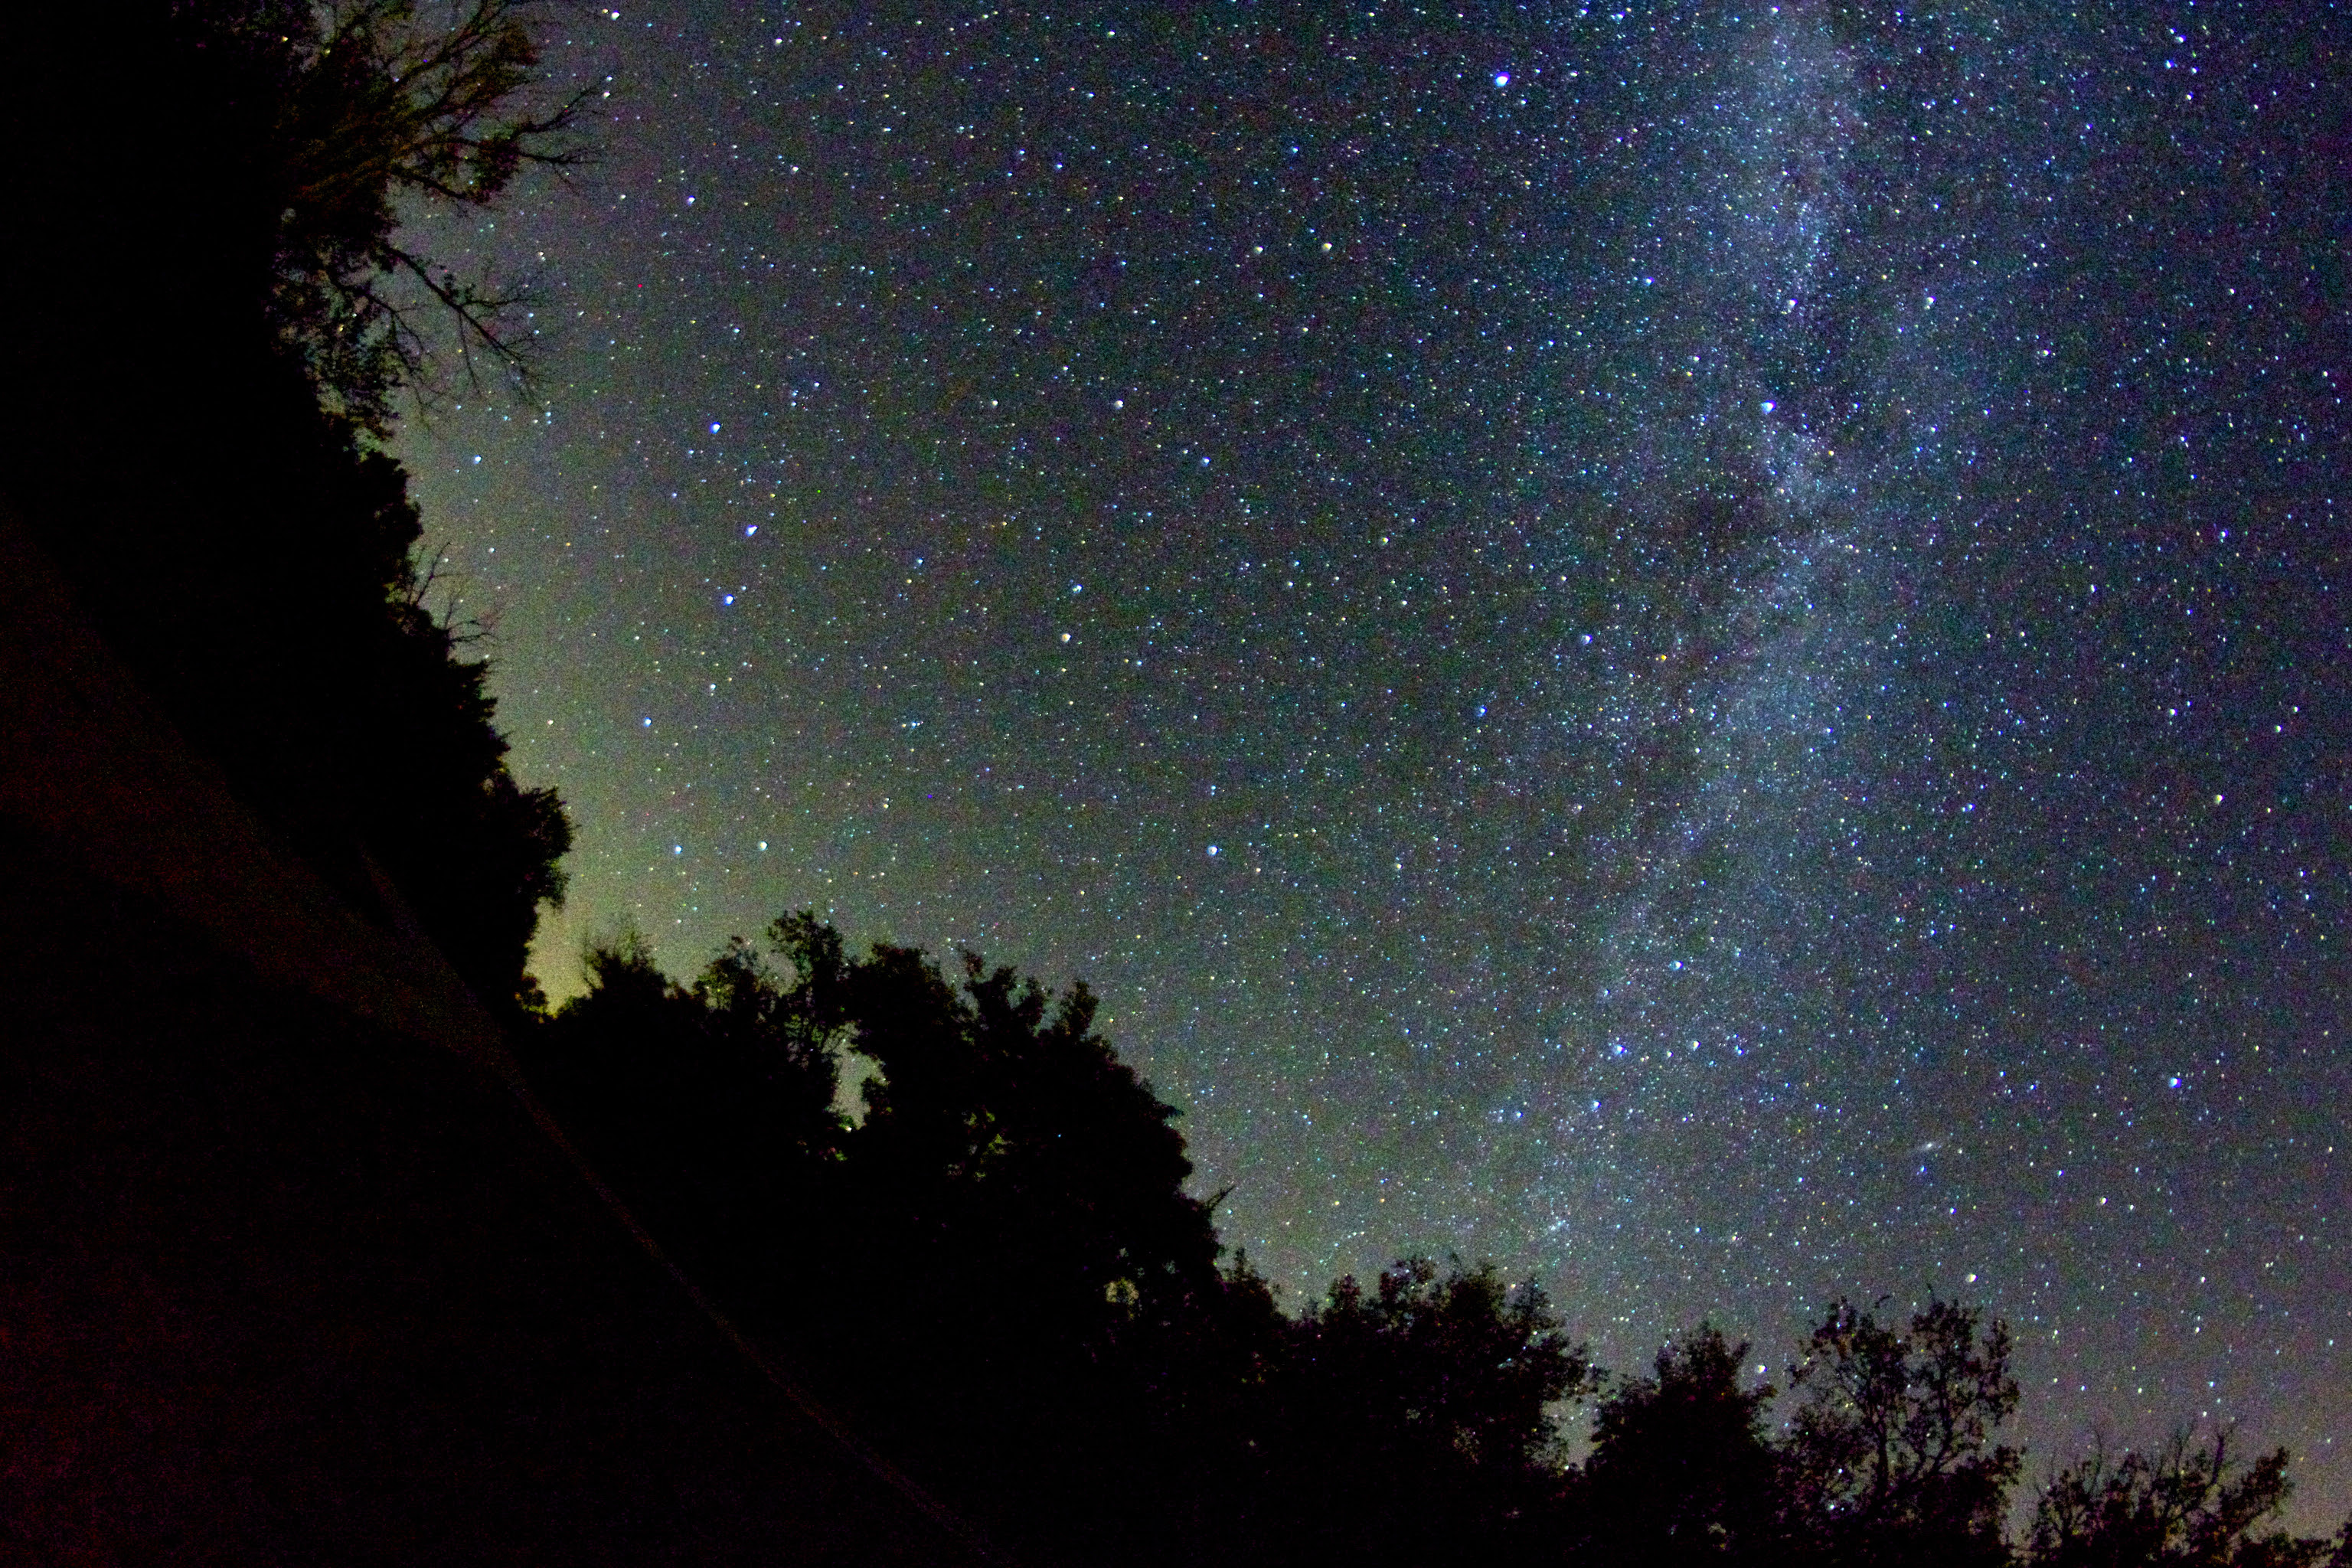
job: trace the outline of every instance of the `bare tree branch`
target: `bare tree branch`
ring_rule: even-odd
[[[451,0],[445,26],[422,22],[415,0],[354,0],[321,8],[317,34],[300,41],[285,112],[278,281],[272,306],[281,339],[306,360],[324,401],[379,435],[390,426],[394,398],[403,391],[429,407],[446,369],[478,390],[491,366],[520,391],[530,389],[533,291],[466,278],[394,238],[414,207],[457,209],[492,205],[526,169],[565,180],[594,157],[578,127],[597,89],[585,87],[550,104],[525,19],[554,0]]]

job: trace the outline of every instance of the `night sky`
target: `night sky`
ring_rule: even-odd
[[[403,443],[470,613],[495,609],[497,688],[522,781],[559,786],[578,826],[569,906],[544,927],[538,973],[573,991],[582,937],[633,920],[676,973],[803,904],[866,939],[959,946],[1099,990],[1116,1042],[1176,1104],[1224,1235],[1301,1302],[1332,1277],[1412,1250],[1483,1256],[1538,1278],[1607,1365],[1637,1366],[1663,1337],[1711,1312],[1777,1368],[1832,1295],[1981,1301],[2017,1329],[2032,1475],[2097,1426],[2126,1440],[2202,1416],[2296,1447],[2307,1527],[2352,1509],[2352,458],[2347,458],[2352,26],[2334,5],[1404,6],[1233,5],[1003,11],[684,2],[572,13],[547,40],[560,82],[611,81],[600,168],[427,243],[539,284],[544,384],[532,400],[453,392]]]

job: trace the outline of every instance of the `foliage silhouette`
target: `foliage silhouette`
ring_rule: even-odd
[[[1774,1546],[1778,1459],[1766,1433],[1765,1414],[1777,1391],[1770,1384],[1742,1384],[1741,1373],[1751,1348],[1746,1342],[1734,1345],[1711,1323],[1657,1353],[1653,1375],[1620,1382],[1595,1410],[1591,1452],[1569,1488],[1569,1507],[1591,1559],[1603,1563],[1676,1564],[1761,1560]]]
[[[592,946],[585,960],[592,989],[563,1006],[544,1029],[519,1043],[525,1061],[587,1152],[689,1265],[739,1289],[778,1267],[785,1205],[808,1201],[814,1172],[836,1154],[845,1126],[833,1107],[838,1068],[822,1022],[835,1012],[842,969],[837,937],[805,942],[803,931],[781,921],[772,931],[772,952],[792,967],[782,975],[751,945],[738,942],[716,957],[690,989],[663,975],[642,937],[629,930]]]
[[[2352,1521],[2334,1544],[2261,1527],[2274,1521],[2289,1497],[2288,1456],[2283,1447],[2263,1454],[2245,1470],[2233,1468],[2226,1429],[2199,1442],[2184,1429],[2154,1455],[2126,1449],[2118,1458],[2100,1450],[2055,1473],[2040,1493],[2023,1559],[2035,1568],[2315,1568],[2324,1562],[2339,1568],[2352,1563]]]
[[[533,338],[524,289],[458,274],[410,247],[404,216],[495,205],[527,170],[576,167],[585,95],[550,99],[538,79],[529,0],[461,0],[436,27],[410,0],[128,0],[95,47],[87,16],[47,5],[5,7],[0,46],[12,62],[10,210],[34,214],[0,259],[22,310],[11,343],[12,417],[0,421],[0,493],[37,532],[172,718],[317,868],[391,922],[413,917],[521,1035],[518,1054],[576,1137],[658,1234],[753,1323],[819,1352],[811,1374],[899,1455],[1038,1561],[1444,1562],[1498,1552],[1573,1562],[2352,1566],[2352,1542],[2292,1538],[2273,1527],[2288,1489],[2283,1453],[2233,1469],[2224,1437],[2059,1470],[2020,1543],[2001,1529],[2021,1457],[1998,1437],[2019,1401],[2005,1330],[1940,1300],[1895,1328],[1845,1301],[1831,1309],[1791,1381],[1797,1411],[1778,1440],[1762,1425],[1773,1391],[1740,1383],[1747,1348],[1706,1327],[1598,1404],[1590,1457],[1567,1466],[1561,1423],[1603,1384],[1533,1286],[1507,1289],[1494,1267],[1408,1258],[1290,1317],[1244,1258],[1225,1265],[1171,1109],[1116,1057],[1083,985],[1059,994],[969,956],[952,974],[914,948],[849,956],[837,932],[804,911],[719,953],[690,986],[672,983],[630,934],[592,950],[588,993],[542,1022],[523,955],[571,836],[560,801],[512,780],[482,664],[426,609],[406,475],[382,448],[402,395],[527,376]],[[877,1064],[860,1123],[836,1110],[845,1051]]]
[[[1487,1504],[1538,1502],[1556,1438],[1552,1406],[1585,1388],[1586,1368],[1532,1287],[1507,1291],[1493,1269],[1402,1263],[1369,1292],[1343,1280],[1328,1306],[1289,1321],[1244,1258],[1221,1270],[1209,1207],[1182,1190],[1192,1172],[1172,1112],[1095,1031],[1095,999],[1081,986],[1051,997],[1038,984],[966,954],[954,978],[919,950],[883,945],[850,960],[833,930],[803,912],[772,925],[764,955],[737,941],[688,988],[664,978],[642,941],[625,932],[587,953],[589,989],[521,1044],[527,1068],[559,1116],[649,1223],[754,1320],[820,1347],[833,1395],[946,1491],[992,1517],[992,1531],[1054,1555],[1078,1543],[1130,1561],[1191,1561],[1206,1531],[1247,1523],[1245,1561],[1336,1547],[1329,1500],[1344,1493],[1364,1505],[1345,1537],[1388,1555],[1360,1520],[1477,1521]],[[825,1113],[847,1050],[874,1064],[857,1127]]]
[[[1966,1564],[2003,1561],[2002,1506],[2021,1463],[2018,1452],[1992,1439],[2015,1409],[2021,1394],[2007,1367],[2011,1344],[2005,1325],[1996,1322],[1979,1338],[1977,1311],[1935,1299],[1900,1331],[1845,1300],[1833,1304],[1792,1376],[1792,1391],[1801,1397],[1787,1446],[1786,1526],[1820,1561]]]
[[[1269,1384],[1269,1419],[1282,1494],[1313,1501],[1313,1513],[1287,1521],[1293,1550],[1315,1560],[1425,1558],[1490,1532],[1495,1523],[1537,1505],[1559,1455],[1556,1405],[1581,1397],[1592,1388],[1589,1357],[1567,1339],[1540,1289],[1530,1283],[1509,1289],[1490,1263],[1468,1268],[1456,1258],[1443,1275],[1427,1258],[1407,1258],[1382,1272],[1372,1290],[1344,1276],[1291,1327]]]
[[[394,238],[406,201],[474,206],[497,200],[524,166],[577,162],[576,101],[534,108],[533,58],[519,0],[470,0],[436,29],[403,0],[316,7],[289,0],[137,0],[109,14],[106,48],[92,47],[84,16],[49,5],[6,8],[7,58],[40,61],[12,97],[16,210],[43,212],[5,254],[17,299],[54,298],[62,287],[89,305],[29,310],[12,342],[13,418],[0,422],[0,493],[42,541],[113,645],[189,739],[217,760],[243,796],[354,901],[395,924],[411,915],[493,1008],[518,1017],[536,994],[522,967],[541,905],[560,898],[570,826],[552,791],[522,789],[509,774],[482,666],[420,605],[416,516],[401,468],[379,447],[395,395],[431,378],[428,321],[446,314],[462,353],[527,342],[495,309],[502,289],[460,282]]]
[[[402,234],[403,206],[490,207],[526,167],[562,173],[586,163],[593,149],[575,132],[592,89],[551,102],[538,90],[538,54],[527,25],[542,0],[467,0],[442,27],[421,24],[415,0],[352,0],[325,12],[306,5],[260,4],[244,11],[213,5],[214,36],[233,42],[277,37],[268,66],[281,76],[267,179],[279,211],[269,314],[279,338],[298,352],[327,404],[373,434],[384,434],[400,391],[430,392],[452,353],[469,380],[479,384],[478,355],[511,375],[529,376],[529,292],[466,278],[414,249]],[[453,341],[437,353],[438,325]]]
[[[1896,1324],[1842,1300],[1828,1309],[1790,1378],[1795,1407],[1773,1436],[1771,1385],[1742,1381],[1750,1348],[1708,1325],[1659,1352],[1649,1375],[1609,1382],[1530,1285],[1508,1288],[1494,1266],[1403,1258],[1367,1286],[1349,1276],[1294,1316],[1242,1257],[1221,1268],[1211,1209],[1183,1191],[1192,1171],[1172,1112],[1095,1031],[1095,1002],[1081,985],[1059,994],[967,954],[952,974],[919,950],[885,945],[851,958],[835,930],[804,911],[772,924],[763,949],[731,942],[691,987],[670,983],[631,933],[590,949],[589,990],[523,1042],[527,1068],[613,1180],[748,1320],[814,1352],[813,1375],[875,1438],[1032,1562],[1427,1563],[1495,1554],[1577,1564],[1881,1564],[2352,1566],[2326,1542],[2262,1531],[2286,1497],[2283,1456],[2233,1473],[2224,1444],[2058,1472],[2026,1539],[2003,1530],[2021,1456],[1999,1438],[2019,1401],[2005,1328],[1939,1299]],[[833,1110],[843,1055],[855,1050],[875,1068],[855,1128]],[[1567,1463],[1563,1423],[1602,1389],[1581,1464]]]
[[[1080,985],[1050,1001],[1039,985],[966,954],[960,985],[918,951],[883,946],[852,970],[850,984],[856,1047],[882,1073],[866,1089],[867,1112],[850,1151],[886,1208],[872,1222],[901,1228],[902,1245],[962,1277],[1025,1284],[1015,1311],[986,1327],[992,1343],[1008,1336],[1099,1357],[1131,1322],[1167,1314],[1213,1280],[1217,1247],[1205,1207],[1181,1190],[1192,1169],[1168,1106],[1159,1101],[1094,1030],[1096,999]]]

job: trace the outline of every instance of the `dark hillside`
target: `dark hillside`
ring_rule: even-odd
[[[592,1193],[504,1085],[497,1029],[429,947],[356,915],[262,831],[130,683],[15,531],[0,527],[0,1554],[25,1563],[216,1562],[247,1563],[956,1562],[956,1545],[767,1384]]]
[[[5,177],[10,210],[32,215],[0,265],[15,309],[0,430],[0,494],[71,584],[84,611],[195,752],[218,767],[242,802],[354,907],[374,909],[385,880],[469,986],[503,1020],[527,1009],[526,952],[541,902],[559,898],[569,826],[551,790],[524,788],[508,773],[483,665],[418,575],[419,521],[401,468],[382,450],[404,365],[389,349],[352,364],[353,346],[385,341],[334,300],[385,283],[384,237],[394,226],[392,167],[426,134],[393,88],[392,44],[362,32],[337,52],[319,31],[323,12],[275,0],[138,1],[110,13],[102,34],[63,7],[10,7],[0,20],[0,58],[37,64],[4,111],[17,156]],[[343,11],[404,37],[409,8],[388,3]],[[493,25],[514,6],[486,0]],[[496,186],[475,178],[461,201]]]

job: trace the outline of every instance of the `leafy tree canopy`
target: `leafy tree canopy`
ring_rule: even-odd
[[[446,370],[521,365],[531,337],[517,292],[459,276],[416,252],[403,222],[432,207],[471,209],[497,202],[532,166],[562,172],[587,153],[575,128],[583,99],[549,96],[528,29],[539,0],[133,0],[107,13],[101,47],[86,13],[53,6],[0,7],[0,48],[26,68],[11,100],[14,207],[43,215],[5,258],[19,299],[74,290],[75,305],[31,311],[12,342],[12,372],[28,395],[0,427],[0,491],[41,538],[105,633],[188,738],[219,762],[238,791],[357,905],[398,926],[413,916],[491,1007],[517,1017],[537,993],[522,967],[541,905],[560,899],[570,826],[552,791],[525,789],[509,775],[483,665],[467,630],[430,613],[405,473],[380,448],[402,390],[425,395]]]
[[[552,98],[544,90],[528,24],[544,0],[469,0],[428,18],[413,0],[348,0],[324,5],[248,0],[243,7],[205,6],[208,27],[228,43],[257,52],[275,77],[278,116],[268,141],[278,159],[267,176],[278,212],[269,314],[279,337],[300,354],[327,402],[377,435],[384,432],[398,391],[428,389],[437,374],[436,345],[446,334],[464,370],[474,372],[478,354],[510,374],[527,371],[527,293],[460,275],[412,247],[402,225],[423,210],[493,206],[526,168],[562,174],[586,162],[591,151],[577,124],[593,89]]]
[[[2016,1409],[2020,1392],[2007,1367],[2011,1343],[2005,1325],[1996,1322],[1979,1337],[1978,1311],[1936,1299],[1900,1329],[1846,1301],[1836,1302],[1814,1334],[1790,1381],[1801,1400],[1790,1437],[1794,1527],[1832,1545],[1877,1557],[1900,1550],[1923,1562],[1998,1561],[2005,1490],[2020,1468],[2019,1451],[1993,1441],[1996,1431]]]
[[[2262,1454],[2243,1469],[2232,1463],[2231,1433],[2223,1429],[2200,1440],[2183,1429],[2155,1453],[2125,1450],[2118,1458],[2102,1449],[2054,1473],[2037,1499],[2034,1519],[2023,1556],[2032,1568],[2315,1568],[2325,1561],[2340,1568],[2352,1563],[2352,1521],[2334,1543],[2293,1536],[2273,1523],[2289,1498],[2288,1455],[2283,1447]]]
[[[830,1389],[889,1450],[1036,1561],[1423,1563],[1493,1556],[1594,1566],[1979,1564],[2008,1568],[2352,1568],[2352,1547],[2282,1533],[2284,1454],[2235,1468],[2226,1440],[2085,1462],[2053,1475],[2023,1540],[2006,1529],[2021,1456],[2000,1437],[2020,1400],[2006,1328],[1941,1299],[1895,1322],[1845,1300],[1828,1309],[1791,1373],[1786,1418],[1773,1426],[1776,1389],[1748,1373],[1749,1347],[1708,1324],[1661,1349],[1648,1373],[1614,1380],[1596,1369],[1534,1285],[1509,1286],[1493,1265],[1404,1258],[1367,1284],[1349,1275],[1294,1317],[1242,1258],[1224,1268],[1171,1108],[1116,1057],[1082,985],[1059,993],[968,954],[950,970],[917,949],[880,944],[860,958],[806,910],[772,924],[762,945],[731,942],[690,986],[669,981],[630,934],[591,949],[589,990],[525,1044],[532,1078],[629,1199],[756,1319],[829,1352]],[[830,1113],[842,1054],[855,1049],[877,1066],[861,1126]],[[1596,1394],[1589,1453],[1570,1465],[1562,1423]]]
[[[1605,1561],[1670,1564],[1757,1553],[1771,1541],[1778,1463],[1764,1422],[1776,1388],[1742,1377],[1751,1346],[1731,1342],[1710,1323],[1658,1352],[1652,1375],[1620,1380],[1596,1408],[1591,1452],[1571,1490],[1591,1552]]]

